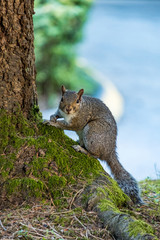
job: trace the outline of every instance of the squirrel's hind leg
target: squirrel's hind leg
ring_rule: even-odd
[[[78,152],[79,152],[83,153],[87,155],[88,153],[88,151],[79,145],[73,145],[72,147]]]
[[[84,148],[79,145],[74,145],[72,146],[74,149],[75,150],[78,152],[83,153],[89,156],[91,156],[95,158],[96,158],[96,157],[92,155]]]

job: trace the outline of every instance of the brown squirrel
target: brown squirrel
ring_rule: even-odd
[[[70,130],[74,131],[78,134],[79,138],[79,145],[74,145],[73,148],[77,151],[87,154],[89,154],[95,157],[106,161],[110,168],[115,180],[116,180],[120,187],[131,199],[135,204],[141,204],[143,203],[140,197],[138,185],[136,181],[123,167],[119,161],[117,157],[116,150],[117,126],[114,118],[111,112],[107,106],[100,100],[96,98],[88,96],[83,95],[84,90],[82,89],[78,92],[66,90],[64,86],[62,86],[62,97],[57,111],[55,114],[50,116],[50,121],[45,121],[49,124],[58,128],[66,130]],[[64,120],[56,120],[59,118],[64,118]]]

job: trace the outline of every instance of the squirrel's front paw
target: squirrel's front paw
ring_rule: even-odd
[[[44,120],[43,123],[44,124],[50,126],[56,126],[56,123],[52,122],[48,120]]]
[[[50,125],[50,121],[45,119],[43,120],[43,124]]]
[[[53,115],[50,116],[50,121],[51,121],[55,123],[57,122],[57,116]]]

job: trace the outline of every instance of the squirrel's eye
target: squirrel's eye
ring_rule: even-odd
[[[79,98],[76,103],[79,103],[80,102]]]
[[[61,99],[61,102],[63,102],[63,96]]]

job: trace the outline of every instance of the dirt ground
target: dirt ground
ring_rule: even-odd
[[[29,205],[25,202],[18,207],[14,208],[13,206],[10,208],[4,209],[0,211],[0,239],[5,240],[14,239],[33,240],[31,239],[51,240],[55,239],[62,240],[68,240],[72,239],[77,240],[93,239],[102,240],[104,239],[109,240],[113,240],[115,239],[102,224],[99,220],[95,212],[87,212],[79,207],[74,206],[74,210],[70,208],[68,209],[58,210],[50,204],[45,202],[40,204],[33,203]],[[127,209],[121,209],[121,211],[129,214],[137,219],[143,220],[150,224],[155,230],[155,234],[159,240],[160,238],[160,204],[159,179],[157,182],[153,181],[146,181],[141,183],[142,193],[143,199],[146,204],[140,207],[135,207],[129,210]]]
[[[67,209],[59,212],[54,209],[54,207],[47,205],[33,205],[31,206],[23,206],[23,205],[16,209],[6,209],[1,211],[1,215],[0,230],[1,228],[0,238],[4,240],[13,239],[25,239],[29,240],[34,239],[43,239],[41,240],[50,239],[68,240],[71,239],[96,239],[98,240],[105,239],[109,240],[114,239],[107,230],[103,228],[96,215],[96,213],[92,212],[87,212],[79,208],[72,210]]]

